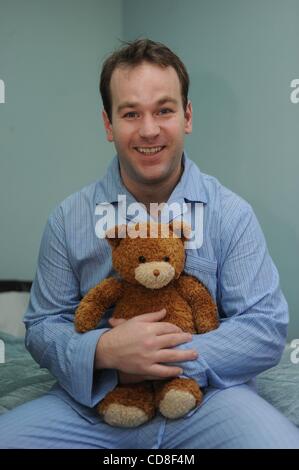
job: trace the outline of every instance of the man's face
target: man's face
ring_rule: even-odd
[[[176,72],[172,67],[163,68],[153,64],[145,62],[137,66],[130,68],[116,68],[112,74],[110,86],[112,99],[112,123],[103,111],[103,117],[107,136],[107,140],[114,143],[119,159],[122,178],[127,186],[139,184],[143,185],[170,181],[175,174],[180,175],[181,161],[184,143],[184,135],[192,132],[192,107],[189,101],[186,111],[183,109],[180,82]]]

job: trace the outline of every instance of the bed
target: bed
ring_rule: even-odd
[[[25,402],[41,396],[49,390],[55,382],[54,377],[45,369],[41,369],[29,354],[24,345],[24,328],[22,320],[29,298],[30,281],[0,281],[0,414],[4,413]],[[271,403],[291,420],[299,428],[299,363],[295,364],[291,360],[291,353],[295,350],[287,344],[280,362],[277,366],[257,376],[257,387],[258,393]]]

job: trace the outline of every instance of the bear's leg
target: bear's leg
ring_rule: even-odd
[[[155,399],[156,405],[159,410],[166,418],[175,419],[180,418],[187,414],[192,409],[196,407],[202,400],[202,393],[196,381],[192,379],[176,378],[169,381],[160,383],[155,381]]]
[[[97,407],[98,412],[103,418],[106,423],[112,426],[125,427],[136,427],[150,420],[154,415],[155,411],[154,394],[152,385],[148,383],[142,382],[142,383],[126,385],[120,385],[110,392],[107,395],[100,403]]]

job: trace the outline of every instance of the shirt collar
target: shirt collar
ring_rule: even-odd
[[[202,174],[197,166],[193,161],[189,159],[185,151],[184,150],[183,157],[183,161],[184,169],[180,179],[178,183],[174,189],[167,202],[181,201],[182,202],[186,201],[195,202],[200,202],[207,203],[208,200],[205,188],[203,182]]]
[[[188,158],[185,151],[183,154],[183,161],[184,169],[181,178],[171,194],[167,202],[182,202],[186,201],[207,203],[207,195],[205,190],[201,173],[196,164]],[[120,174],[119,164],[117,155],[115,156],[110,164],[102,181],[102,188],[104,188],[105,196],[105,202],[110,203],[117,203],[119,195],[126,195],[128,202],[136,202],[136,200],[123,184]],[[96,203],[103,203],[103,193],[97,195]]]

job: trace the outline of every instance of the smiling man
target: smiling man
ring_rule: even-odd
[[[57,379],[57,384],[51,392],[0,417],[1,448],[181,448],[299,448],[299,434],[294,425],[255,392],[254,381],[256,375],[278,363],[284,347],[288,320],[288,307],[279,286],[278,273],[269,255],[261,229],[249,204],[223,186],[213,177],[203,174],[184,152],[184,137],[192,131],[192,107],[188,97],[189,79],[185,66],[177,56],[165,45],[144,38],[126,44],[112,54],[103,65],[100,87],[104,107],[103,116],[108,141],[113,142],[117,153],[104,178],[64,200],[50,216],[42,239],[37,272],[25,321],[27,329],[26,344],[35,360],[43,367],[47,367]],[[117,208],[120,194],[131,204],[143,203],[148,211],[153,203],[201,204],[203,214],[202,239],[200,246],[186,250],[185,270],[203,282],[217,303],[220,320],[219,328],[206,334],[191,336],[164,320],[165,310],[140,315],[127,321],[108,320],[113,312],[109,311],[95,330],[80,335],[74,328],[74,313],[85,292],[112,273],[111,254],[107,241],[96,236],[97,206],[109,204]],[[117,383],[135,383],[155,379],[159,380],[182,375],[196,380],[205,393],[202,404],[183,418],[169,421],[159,414],[152,420],[136,428],[129,429],[110,426],[99,417],[94,408]],[[123,405],[129,411],[130,404],[124,400]]]
[[[184,143],[184,135],[192,132],[192,108],[190,100],[184,108],[180,81],[178,75],[173,67],[155,64],[144,61],[132,69],[122,65],[115,69],[111,77],[110,92],[113,97],[111,111],[102,111],[108,140],[115,143],[115,147],[118,155],[121,175],[124,184],[135,197],[139,201],[147,204],[151,202],[162,202],[167,200],[180,178],[182,170],[182,158]],[[157,190],[160,196],[157,201]]]

